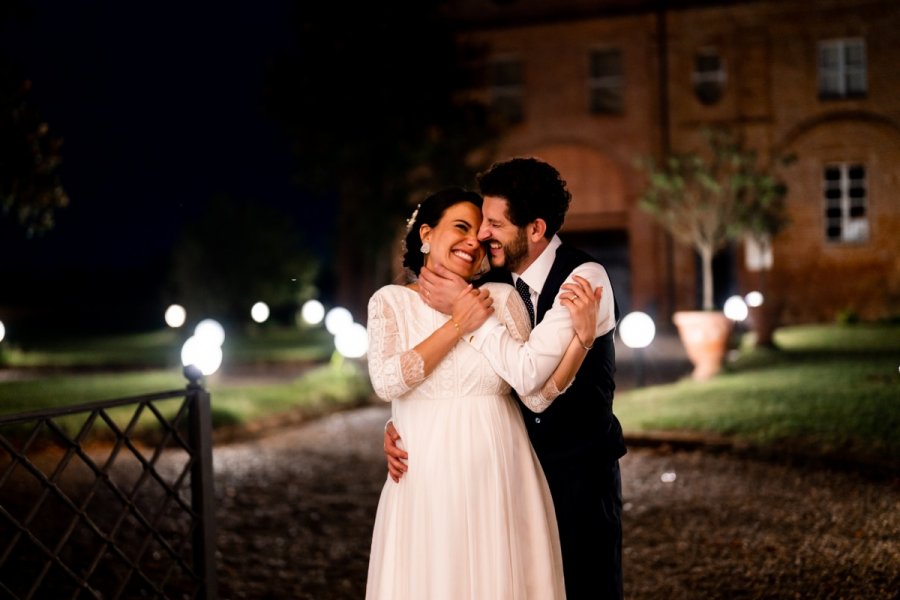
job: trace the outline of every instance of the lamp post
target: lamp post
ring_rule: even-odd
[[[264,323],[270,317],[270,310],[268,306],[265,302],[259,301],[252,306],[250,312],[252,320],[257,323]]]
[[[180,328],[186,322],[186,311],[181,305],[173,304],[166,309],[164,316],[167,325],[174,329]]]
[[[355,322],[350,311],[342,307],[334,307],[324,317],[325,327],[334,337],[335,351],[332,356],[332,363],[337,367],[342,367],[345,358],[361,358],[366,354],[368,347],[368,338],[366,328],[362,325]]]
[[[636,386],[641,388],[644,384],[643,350],[654,340],[656,330],[655,325],[651,317],[645,313],[637,311],[628,314],[622,319],[619,325],[620,336],[624,344],[635,351]]]
[[[336,349],[343,357],[350,358],[360,358],[366,354],[368,347],[368,340],[366,328],[362,325],[354,322],[340,330],[335,336],[335,345]]]
[[[748,307],[743,297],[736,295],[728,298],[724,304],[723,311],[726,317],[735,322],[742,322],[748,317]]]
[[[343,307],[338,306],[331,309],[325,314],[324,320],[326,329],[333,335],[337,335],[343,328],[348,327],[354,323],[353,317],[349,310]]]
[[[312,299],[304,303],[301,309],[301,317],[302,321],[309,325],[317,325],[322,322],[325,316],[325,311],[324,307],[320,301]]]
[[[731,352],[740,347],[740,341],[741,333],[739,330],[739,324],[746,320],[749,314],[748,304],[742,296],[735,295],[728,298],[723,305],[723,312],[727,318],[733,322],[731,348]]]
[[[745,295],[744,299],[748,307],[755,308],[759,307],[763,304],[764,300],[763,294],[761,292],[754,290]]]
[[[193,336],[189,337],[183,344],[181,352],[181,358],[185,376],[194,384],[199,383],[202,376],[209,376],[216,372],[221,365],[223,356],[222,347],[225,337],[224,330],[219,323],[211,319],[205,319],[196,326]]]

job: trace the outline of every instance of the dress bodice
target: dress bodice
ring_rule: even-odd
[[[505,395],[511,392],[510,386],[498,376],[480,353],[464,341],[458,342],[427,378],[424,374],[424,363],[414,348],[448,321],[449,317],[427,306],[415,291],[406,286],[388,285],[378,290],[369,301],[369,369],[373,387],[378,396],[387,401],[408,396],[433,398]],[[490,292],[494,300],[495,315],[506,327],[510,335],[520,342],[527,339],[530,329],[529,317],[521,300],[511,285],[499,283],[487,283],[482,286]],[[551,382],[540,393],[523,399],[526,404],[540,406],[551,401],[559,393]]]

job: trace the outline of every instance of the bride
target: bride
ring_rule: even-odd
[[[476,329],[494,311],[514,338],[524,341],[530,332],[530,321],[524,305],[512,286],[488,282],[478,289],[470,285],[449,317],[432,309],[421,300],[415,281],[407,285],[388,285],[374,292],[368,306],[369,372],[376,394],[392,404],[392,421],[404,434],[402,442],[409,455],[408,470],[399,482],[387,479],[380,498],[372,538],[366,598],[398,600],[521,599],[548,600],[565,598],[563,572],[555,514],[545,477],[531,446],[511,387],[493,372],[487,361],[461,338]],[[408,222],[403,265],[412,273],[440,264],[470,281],[486,269],[485,250],[476,237],[482,220],[480,195],[452,187],[426,198]],[[570,384],[587,351],[578,339],[593,340],[599,293],[583,280],[567,286],[576,300],[563,300],[572,315],[576,333],[553,375],[538,394],[520,399],[536,412],[544,409]]]

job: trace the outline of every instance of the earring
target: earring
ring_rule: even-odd
[[[429,242],[423,242],[420,250],[422,254],[427,254],[431,251],[431,247]]]

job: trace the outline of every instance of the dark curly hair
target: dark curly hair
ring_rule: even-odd
[[[469,202],[480,209],[482,205],[482,198],[478,193],[458,187],[450,187],[434,193],[421,202],[416,210],[412,222],[407,225],[407,233],[404,240],[403,266],[417,276],[424,264],[425,255],[421,251],[422,242],[419,233],[421,225],[426,224],[433,228],[438,224],[443,217],[448,208],[464,202]]]
[[[523,227],[539,218],[544,220],[547,226],[545,237],[549,239],[561,228],[572,197],[558,171],[548,163],[534,158],[514,158],[493,164],[487,171],[479,174],[477,179],[482,195],[502,197],[508,201],[508,216],[511,222],[518,227]]]

